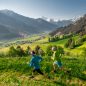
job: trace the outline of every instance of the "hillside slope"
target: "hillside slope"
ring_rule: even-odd
[[[50,35],[54,35],[59,33],[59,32],[63,34],[67,34],[72,33],[76,34],[79,33],[85,34],[86,32],[86,15],[85,15],[72,24],[69,25],[61,28],[56,28],[58,29],[50,33]]]
[[[1,38],[3,39],[3,36],[7,36],[7,34],[11,34],[10,35],[8,38],[10,38],[11,35],[12,37],[15,38],[15,36],[12,36],[13,33],[14,35],[15,33],[16,37],[18,36],[19,38],[21,36],[22,38],[22,34],[28,34],[26,35],[32,34],[36,33],[35,34],[42,32],[51,31],[55,28],[57,27],[57,26],[42,19],[35,19],[23,16],[12,11],[8,10],[1,10],[0,13],[0,32],[1,32],[3,28],[4,32],[1,33],[4,34]],[[6,33],[4,33],[6,29],[7,30],[9,31]],[[6,37],[5,39],[7,39]]]
[[[3,39],[10,39],[14,38],[21,37],[29,35],[41,33],[46,32],[50,32],[54,30],[59,27],[59,24],[52,23],[41,18],[36,19],[27,17],[24,16],[14,12],[6,9],[7,10],[0,10],[0,32],[1,32],[3,28],[4,32],[2,32],[3,36],[1,34],[0,36],[0,40]],[[60,22],[61,26],[60,24],[60,28],[63,24],[64,23]],[[6,29],[7,30],[9,31],[6,33],[4,33]],[[12,35],[13,34],[15,35]],[[10,37],[11,36],[13,37]]]

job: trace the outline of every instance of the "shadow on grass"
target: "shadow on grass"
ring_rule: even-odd
[[[61,82],[62,81],[54,81],[54,83],[58,86],[58,85],[61,86],[66,86],[66,84]]]
[[[77,78],[78,78],[82,80],[86,81],[86,74],[81,73]]]

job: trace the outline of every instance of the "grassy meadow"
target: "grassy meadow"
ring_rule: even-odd
[[[69,49],[64,47],[64,45],[68,39],[69,38],[61,40],[54,42],[48,42],[48,37],[45,38],[41,40],[35,41],[34,43],[28,44],[22,44],[21,46],[24,50],[26,49],[28,45],[32,48],[30,49],[34,49],[36,45],[39,45],[45,52],[47,47],[47,46],[52,45],[62,46],[66,52],[68,52],[71,54],[65,55],[62,56],[62,60],[63,66],[65,70],[69,70],[71,72],[68,72],[62,71],[58,69],[56,73],[54,73],[52,72],[53,66],[52,68],[53,61],[49,58],[51,57],[46,55],[42,57],[43,59],[43,60],[40,65],[41,65],[41,69],[44,73],[47,76],[42,76],[38,74],[37,73],[33,79],[29,78],[30,75],[31,77],[32,68],[29,67],[29,62],[31,58],[31,56],[21,57],[7,57],[9,56],[3,57],[5,56],[1,57],[0,58],[0,86],[86,86],[86,60],[85,56],[82,56],[83,47],[86,47],[86,42],[82,43],[84,44],[80,46],[73,49]],[[8,52],[9,48],[10,47],[2,47],[4,48],[0,48],[0,53],[4,53]],[[18,45],[14,45],[15,48]],[[73,37],[76,39],[77,39],[77,37]],[[26,39],[24,40],[28,40],[30,38]],[[30,39],[31,40],[31,37]]]
[[[29,61],[31,57],[16,57],[12,58],[8,57],[4,58],[0,58],[0,86],[44,86],[42,85],[49,86],[86,86],[86,59],[79,57],[80,58],[76,57],[69,57],[63,56],[62,62],[65,69],[69,70],[70,69],[71,69],[70,73],[67,73],[63,71],[59,70],[55,73],[51,72],[52,70],[52,63],[53,63],[51,59],[49,59],[51,58],[46,56],[42,58],[44,59],[43,60],[41,64],[41,69],[46,75],[46,77],[36,74],[34,79],[33,77],[33,79],[29,78],[29,76],[31,76],[32,67],[31,69],[29,66],[28,67]],[[50,78],[47,78],[48,77]]]

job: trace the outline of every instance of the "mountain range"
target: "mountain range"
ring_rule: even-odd
[[[16,38],[23,37],[28,35],[41,33],[44,32],[49,32],[55,30],[56,28],[68,25],[71,23],[73,22],[71,21],[70,23],[66,21],[66,23],[64,20],[65,24],[63,24],[63,21],[58,22],[54,22],[46,21],[41,18],[36,19],[27,17],[24,16],[14,12],[10,10],[6,10],[8,9],[4,10],[0,10],[0,40],[4,40],[7,39],[5,40]]]
[[[86,34],[86,13],[85,15],[81,17],[77,20],[71,24],[67,26],[58,28],[54,31],[49,34],[51,35],[55,35],[60,33],[63,34],[68,34],[72,33],[77,34],[83,34],[81,35]]]

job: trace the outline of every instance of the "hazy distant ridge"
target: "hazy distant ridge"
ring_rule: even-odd
[[[0,33],[3,33],[1,34],[0,35],[0,39],[10,39],[18,37],[22,37],[22,34],[28,34],[26,35],[33,34],[35,33],[36,34],[41,32],[52,31],[59,27],[59,25],[51,22],[46,21],[40,18],[36,19],[23,16],[12,11],[8,10],[1,10],[0,13]]]

